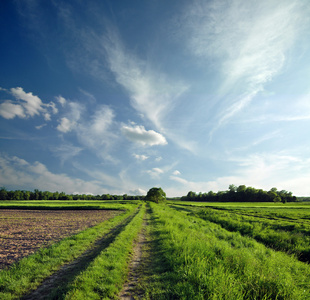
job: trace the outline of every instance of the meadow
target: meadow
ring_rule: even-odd
[[[109,211],[109,217],[103,217],[93,224],[82,227],[64,237],[41,246],[32,253],[0,269],[0,299],[125,299],[122,292],[126,283],[131,286],[128,297],[136,299],[304,299],[310,299],[310,273],[309,258],[310,206],[305,203],[203,203],[179,201],[170,201],[165,204],[136,201],[32,201],[0,202],[0,220],[4,218],[5,212],[24,209],[23,213],[38,210],[43,220],[46,209],[59,216],[67,212],[73,212],[82,219],[83,208],[95,219],[95,215],[99,212],[103,215]],[[131,262],[139,253],[139,266],[133,269]],[[14,219],[21,223],[30,221],[21,214]],[[139,251],[135,250],[142,233],[144,241]],[[59,230],[63,230],[63,226],[58,226]]]

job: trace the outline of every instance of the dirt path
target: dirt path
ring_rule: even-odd
[[[129,271],[126,283],[124,285],[122,290],[119,295],[119,299],[124,300],[140,299],[139,295],[141,295],[141,291],[138,290],[138,284],[140,276],[144,273],[146,261],[148,256],[148,252],[145,246],[147,242],[146,234],[147,234],[146,228],[148,224],[148,220],[145,214],[142,229],[139,234],[136,240],[134,245],[132,257],[129,267]]]

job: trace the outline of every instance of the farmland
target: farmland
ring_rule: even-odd
[[[17,254],[16,263],[8,259],[1,264],[0,279],[0,299],[130,299],[130,296],[139,299],[310,299],[310,269],[309,262],[310,242],[309,238],[310,226],[310,206],[302,203],[287,204],[259,203],[201,203],[173,201],[161,205],[139,201],[50,202],[46,201],[10,202],[9,210],[7,202],[1,202],[0,219],[2,223],[6,222],[6,229],[1,236],[9,237],[12,243],[10,255]],[[21,237],[35,245],[35,236],[39,240],[35,247],[19,257],[17,245]],[[4,242],[9,239],[1,238],[1,249]]]
[[[77,210],[66,210],[62,211],[48,210],[13,210],[5,209],[1,211],[0,220],[0,239],[1,243],[0,254],[0,267],[3,268],[24,257],[34,252],[40,248],[56,242],[61,239],[77,233],[80,231],[93,226],[115,216],[120,211],[104,210]]]

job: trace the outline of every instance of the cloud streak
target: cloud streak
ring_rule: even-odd
[[[116,80],[129,94],[132,106],[139,112],[146,116],[159,130],[163,130],[163,119],[173,108],[178,98],[188,89],[188,85],[178,81],[169,78],[164,74],[159,72],[155,72],[149,64],[124,49],[124,47],[115,31],[110,28],[103,44],[111,71],[114,73]]]
[[[218,1],[196,1],[183,15],[184,26],[190,51],[195,56],[202,62],[207,61],[212,57],[215,62],[214,68],[219,66],[225,82],[218,89],[219,96],[231,95],[224,98],[226,109],[219,114],[217,124],[213,131],[225,124],[248,105],[264,87],[264,85],[280,73],[287,59],[287,52],[293,44],[301,28],[300,20],[305,16],[301,1],[245,1],[237,0],[231,1],[222,0]]]

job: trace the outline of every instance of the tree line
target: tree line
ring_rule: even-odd
[[[216,193],[210,190],[208,193],[196,193],[192,191],[188,192],[186,196],[181,197],[181,200],[186,201],[197,201],[220,202],[280,202],[284,203],[289,202],[294,202],[298,201],[297,197],[292,195],[292,192],[284,190],[278,191],[277,188],[271,188],[268,192],[261,189],[257,189],[252,187],[247,187],[244,185],[236,186],[231,184],[228,190],[224,191],[220,191]]]
[[[67,194],[63,192],[57,192],[41,191],[37,189],[33,191],[20,190],[8,191],[3,186],[0,190],[0,200],[144,200],[145,196],[133,196],[125,194],[123,195],[116,195],[104,194],[100,195],[82,194]]]
[[[277,188],[273,188],[268,191],[251,187],[247,187],[244,185],[236,186],[231,184],[228,190],[216,192],[210,191],[207,193],[198,193],[191,191],[185,196],[172,198],[167,198],[170,200],[196,201],[217,202],[284,202],[282,203],[291,202],[302,201],[302,199],[297,199],[297,197],[292,195],[292,192],[284,190],[277,191]],[[67,194],[63,192],[58,192],[41,191],[37,189],[30,191],[21,190],[9,191],[2,187],[0,190],[0,200],[151,200],[150,198],[154,198],[156,203],[162,202],[162,199],[166,199],[166,195],[161,188],[151,188],[146,196],[137,195],[135,196],[125,194],[121,195],[116,195],[104,194],[100,195],[84,194]],[[154,192],[158,196],[154,197]]]

